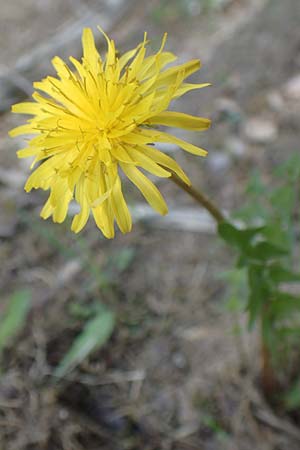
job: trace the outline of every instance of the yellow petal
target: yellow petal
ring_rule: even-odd
[[[86,202],[81,206],[81,210],[80,213],[74,216],[71,226],[71,230],[77,234],[78,233],[83,229],[87,222],[89,217],[89,209]]]
[[[143,66],[139,74],[139,78],[143,80],[153,76],[157,73],[157,74],[168,64],[176,60],[177,58],[173,53],[169,52],[164,52],[159,54],[148,56],[150,57],[145,58]]]
[[[12,106],[12,112],[15,113],[27,114],[34,115],[38,114],[41,110],[41,106],[38,104],[34,102],[21,102],[23,103],[19,103]]]
[[[124,138],[129,143],[138,143],[145,144],[161,142],[172,143],[180,147],[190,153],[200,156],[207,156],[207,151],[194,145],[174,136],[169,134],[165,132],[146,129],[144,129],[139,133],[132,133]]]
[[[102,28],[99,26],[97,26],[98,30],[102,33],[105,38],[107,42],[108,50],[107,52],[105,65],[107,73],[110,69],[110,65],[111,66],[115,63],[116,59],[116,53],[115,48],[114,41],[110,39],[109,38]]]
[[[131,231],[132,225],[132,221],[130,213],[122,192],[121,183],[119,175],[116,182],[114,185],[111,200],[112,209],[118,225],[122,233],[126,233]]]
[[[211,86],[211,83],[194,84],[192,83],[183,83],[178,89],[175,94],[173,98],[177,98],[192,90],[199,89]]]
[[[99,54],[95,45],[94,37],[91,29],[89,28],[85,28],[82,34],[82,38],[83,56],[86,62],[91,66],[92,70],[96,70],[99,62],[101,62],[101,58]]]
[[[48,189],[52,183],[52,179],[58,171],[58,167],[62,166],[62,161],[66,159],[64,155],[60,155],[56,156],[50,158],[44,162],[31,174],[26,183],[24,189],[28,192],[33,188],[38,189],[36,188]]]
[[[96,168],[96,172],[98,177],[99,200],[104,200],[92,207],[92,213],[97,226],[108,239],[114,238],[114,216],[110,199],[112,194],[112,187],[110,186],[114,184],[111,176],[111,182],[109,182],[107,171],[108,172],[107,168],[102,162],[101,165]],[[117,172],[117,167],[115,164],[112,169],[116,176]],[[107,198],[102,199],[102,196]]]
[[[143,150],[143,148],[140,149],[128,146],[127,149],[128,152],[135,161],[137,161],[137,165],[141,167],[151,173],[159,177],[170,177],[171,173],[164,169],[160,166],[152,159],[147,156]]]
[[[106,202],[94,208],[92,208],[92,212],[97,226],[102,232],[106,238],[111,239],[113,238],[115,234],[113,222],[113,213],[112,208],[108,201],[106,201]]]
[[[184,78],[184,72],[182,71],[177,73],[176,72],[176,76],[173,81],[167,88],[159,90],[157,95],[155,99],[156,101],[156,107],[152,109],[151,113],[148,113],[148,115],[145,115],[145,120],[152,117],[152,116],[160,113],[166,110],[169,106],[169,105],[173,98],[175,93],[181,84]],[[155,82],[154,86],[157,84]]]
[[[69,190],[72,192],[74,191],[75,186],[77,183],[82,173],[82,170],[78,166],[74,168],[69,170],[67,175],[68,183]]]
[[[164,216],[168,211],[166,203],[161,194],[154,184],[143,174],[135,167],[129,164],[121,163],[120,165],[125,174],[130,180],[134,184],[136,185],[150,205],[158,212]]]
[[[73,64],[79,75],[82,81],[84,81],[86,77],[86,71],[83,66],[78,60],[71,56],[70,55],[69,59],[72,64]]]
[[[176,161],[164,153],[159,151],[159,150],[149,146],[144,145],[143,147],[143,151],[145,155],[146,155],[154,161],[172,171],[188,185],[192,185],[188,177],[187,176]]]
[[[117,161],[121,161],[122,162],[136,165],[137,163],[124,147],[125,146],[117,145],[113,145],[111,149],[111,151],[113,155],[116,159]]]
[[[52,214],[54,209],[50,202],[50,195],[47,201],[42,209],[40,213],[40,216],[44,219],[45,219],[49,218]]]
[[[193,154],[200,156],[207,156],[207,151],[176,137],[169,134],[165,132],[147,129],[140,129],[140,133],[133,132],[124,137],[123,140],[129,144],[150,144],[162,142],[168,143],[172,143]]]
[[[164,85],[168,85],[175,81],[178,74],[179,73],[183,72],[184,74],[184,78],[186,78],[192,74],[193,73],[200,69],[201,65],[200,61],[198,60],[192,60],[190,61],[185,63],[168,69],[161,73],[156,83],[155,82],[155,87],[157,88]]]
[[[9,135],[12,137],[14,137],[25,134],[37,134],[41,132],[32,127],[34,126],[31,124],[26,124],[17,127],[9,131]]]
[[[55,100],[66,107],[71,113],[85,120],[90,121],[93,117],[95,113],[93,107],[89,101],[87,97],[82,91],[79,86],[76,86],[72,81],[68,80],[64,80],[64,84],[61,80],[49,76],[40,82],[33,83],[34,88],[46,93]]]
[[[51,188],[50,201],[54,209],[61,200],[62,196],[64,196],[65,191],[67,188],[67,186],[65,180],[59,177],[57,177]]]
[[[57,223],[61,223],[65,220],[67,213],[69,204],[73,196],[71,191],[68,189],[67,180],[63,180],[61,183],[61,189],[59,190],[61,194],[59,199],[60,200],[56,202],[55,210],[54,208],[53,215],[53,221]]]
[[[146,50],[145,46],[147,41],[147,36],[145,32],[144,36],[144,40],[136,56],[129,66],[129,68],[128,73],[124,73],[124,79],[130,82],[131,80],[135,79],[138,75],[140,71],[143,66]]]
[[[95,208],[101,205],[110,197],[112,193],[112,189],[108,189],[105,193],[100,195],[91,203],[91,207],[94,208]]]
[[[167,133],[161,133],[159,139],[163,139],[159,142],[167,142],[172,143],[177,145],[186,151],[192,154],[200,156],[205,156],[207,155],[207,151],[193,144],[187,142],[174,136],[170,135]]]
[[[190,115],[179,112],[169,111],[165,111],[150,118],[146,121],[151,125],[162,125],[172,127],[176,127],[185,129],[201,131],[205,130],[210,127],[211,123],[210,119]]]
[[[122,70],[130,60],[134,57],[141,46],[141,44],[139,44],[136,48],[125,53],[119,58],[120,69]]]
[[[36,155],[39,151],[37,148],[31,147],[29,145],[29,147],[22,149],[18,150],[17,153],[18,158],[24,158]]]
[[[72,75],[72,73],[63,60],[57,56],[56,56],[51,60],[52,64],[56,71],[58,75],[61,79],[68,78]]]
[[[81,208],[80,213],[74,216],[71,227],[71,230],[75,232],[76,233],[80,232],[82,229],[86,224],[88,220],[90,212],[90,207],[89,207],[85,193],[85,187],[86,181],[83,175],[82,175],[78,182],[76,186],[75,195],[76,200],[79,204]]]

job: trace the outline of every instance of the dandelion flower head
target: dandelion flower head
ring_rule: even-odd
[[[198,89],[209,85],[185,83],[185,79],[200,68],[200,60],[194,60],[175,66],[165,67],[176,59],[176,55],[164,50],[166,34],[157,53],[146,56],[147,38],[135,48],[118,57],[114,42],[101,30],[107,42],[107,54],[103,60],[96,48],[92,31],[86,28],[82,34],[83,56],[81,62],[70,56],[71,68],[57,56],[52,61],[58,77],[49,76],[34,85],[33,102],[23,102],[12,106],[12,112],[33,115],[26,123],[10,131],[10,136],[29,135],[27,147],[18,151],[19,158],[34,157],[32,168],[39,163],[26,182],[25,190],[37,189],[50,190],[50,195],[41,212],[41,217],[45,219],[52,216],[54,222],[64,222],[70,202],[74,199],[80,206],[80,212],[73,218],[71,229],[77,233],[83,229],[92,213],[98,227],[107,238],[113,238],[115,221],[123,233],[130,232],[132,225],[132,219],[122,191],[121,177],[122,172],[141,192],[150,205],[161,214],[167,214],[167,206],[160,192],[154,184],[143,172],[146,171],[159,177],[170,177],[173,172],[189,185],[189,179],[174,159],[155,148],[155,143],[172,143],[193,154],[203,156],[207,151],[160,130],[159,125],[201,131],[210,127],[210,120],[168,110],[171,101],[194,89]]]

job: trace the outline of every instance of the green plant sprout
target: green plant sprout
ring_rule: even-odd
[[[5,348],[9,346],[11,342],[21,330],[25,324],[29,312],[31,307],[31,293],[26,289],[17,291],[12,294],[0,322],[0,361],[3,352]]]
[[[261,333],[261,357],[262,361],[261,376],[262,387],[267,397],[274,400],[276,395],[290,382],[289,378],[294,376],[291,358],[296,347],[300,332],[300,291],[295,293],[295,283],[300,282],[299,263],[296,259],[297,248],[296,243],[297,238],[295,225],[297,216],[297,180],[300,174],[300,159],[299,155],[295,155],[275,170],[274,177],[277,182],[275,187],[270,188],[264,184],[258,174],[254,174],[250,181],[246,192],[248,204],[232,215],[236,220],[240,220],[244,225],[242,229],[228,222],[220,223],[218,228],[219,236],[238,253],[236,266],[229,280],[238,287],[241,295],[239,299],[234,299],[246,305],[250,329],[259,322]],[[290,373],[283,373],[283,368],[289,368]],[[246,276],[247,286],[244,285]],[[255,223],[261,224],[255,227]]]

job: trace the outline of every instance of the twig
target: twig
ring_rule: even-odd
[[[299,429],[294,426],[290,423],[285,420],[281,419],[278,418],[269,412],[263,410],[259,410],[254,412],[255,417],[259,420],[265,424],[278,431],[286,433],[286,434],[295,439],[299,441],[300,441],[300,433]]]

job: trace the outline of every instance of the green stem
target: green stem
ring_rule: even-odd
[[[266,398],[271,402],[273,401],[275,396],[276,392],[278,392],[279,386],[275,373],[272,360],[272,354],[267,341],[264,335],[264,321],[268,319],[267,315],[269,310],[265,307],[262,314],[261,321],[261,375],[261,381],[262,389],[264,393]]]
[[[176,174],[172,173],[171,180],[192,197],[199,204],[205,208],[216,221],[218,224],[226,220],[225,219],[221,211],[200,191],[196,189],[191,185],[190,186],[184,183]]]

